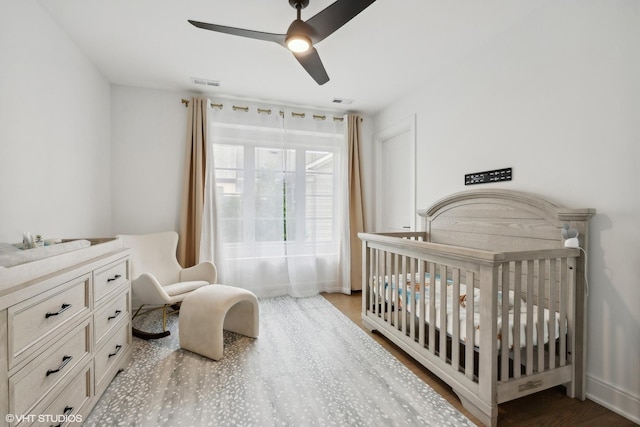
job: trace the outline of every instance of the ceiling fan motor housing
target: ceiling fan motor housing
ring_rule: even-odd
[[[297,9],[298,7],[299,4],[300,6],[300,8],[303,9],[308,6],[309,2],[309,0],[289,0],[289,2],[292,7]]]
[[[296,20],[292,22],[287,31],[287,39],[293,37],[298,37],[302,36],[310,40],[311,42],[311,38],[314,32],[314,30],[310,25],[305,22],[301,20]]]

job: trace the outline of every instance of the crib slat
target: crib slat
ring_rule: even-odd
[[[538,316],[537,329],[537,349],[538,361],[537,372],[542,372],[545,370],[544,349],[544,306],[545,282],[546,260],[538,260],[538,285],[537,312]]]
[[[403,291],[399,301],[400,301],[399,307],[402,307],[402,326],[403,336],[407,336],[407,316],[408,312],[407,309],[407,305],[408,301],[406,297],[407,293],[407,257],[402,255],[402,287]]]
[[[521,313],[522,269],[522,262],[515,262],[514,271],[514,294],[513,317],[513,367],[514,365],[513,374],[514,379],[520,378],[521,374]]]
[[[410,260],[410,272],[411,288],[409,291],[409,282],[407,282],[407,290],[406,294],[409,301],[409,309],[411,322],[410,323],[410,333],[411,341],[416,341],[416,307],[414,293],[413,291],[416,271],[416,259],[412,257]]]
[[[383,250],[377,250],[377,261],[376,266],[377,270],[376,274],[377,282],[376,281],[377,291],[376,290],[377,299],[375,308],[375,312],[377,316],[381,316],[381,306],[384,301],[384,287],[385,281],[383,267],[384,266],[383,259]]]
[[[378,273],[380,278],[379,283],[379,303],[377,307],[377,313],[379,317],[382,317],[384,312],[384,306],[386,294],[385,295],[386,290],[385,288],[386,284],[385,269],[385,250],[379,250],[379,261],[378,265],[379,271]]]
[[[378,268],[379,261],[378,256],[378,249],[372,249],[372,255],[373,289],[371,301],[371,305],[370,310],[372,314],[376,314],[377,312],[378,301],[380,296],[379,288],[380,280]]]
[[[446,361],[447,333],[447,266],[442,264],[439,266],[440,280],[440,301],[439,318],[440,322],[439,345],[439,355],[441,360]]]
[[[425,304],[425,289],[424,285],[425,279],[425,273],[424,271],[425,261],[421,260],[418,260],[418,277],[415,284],[414,289],[414,293],[419,296],[418,303],[419,301],[418,308],[416,314],[418,317],[419,322],[418,327],[419,328],[418,335],[418,340],[421,347],[425,347],[425,326],[424,322]]]
[[[385,302],[383,308],[384,312],[383,317],[384,321],[391,326],[392,320],[391,322],[392,313],[391,315],[392,297],[393,293],[392,289],[395,281],[394,272],[392,268],[392,263],[391,252],[385,250],[385,274],[387,286],[385,292]]]
[[[500,378],[501,381],[507,381],[509,376],[509,333],[509,295],[510,263],[502,263],[502,278],[501,289],[502,295],[501,318],[501,328],[499,332],[500,338],[501,361]]]
[[[562,258],[561,263],[560,290],[560,309],[559,320],[560,351],[559,366],[566,366],[566,316],[567,294],[567,280],[568,272],[567,274],[568,267],[567,258]]]
[[[465,323],[466,330],[465,353],[465,374],[468,379],[473,379],[475,364],[474,351],[475,339],[474,310],[475,295],[474,280],[474,273],[468,270],[466,273],[467,290],[466,307],[466,325]]]
[[[555,337],[556,327],[557,287],[557,272],[556,268],[557,264],[555,258],[550,259],[549,290],[549,309],[548,332],[549,336],[548,340],[549,346],[549,369],[555,369],[556,359],[555,353],[556,345]]]
[[[451,364],[455,371],[458,371],[459,367],[460,331],[460,270],[457,268],[453,268],[452,277],[453,282],[452,287],[453,290],[452,295],[452,325]]]
[[[373,284],[374,288],[372,291],[372,299],[371,310],[372,314],[377,314],[378,301],[380,297],[379,288],[380,284],[380,280],[378,268],[379,264],[379,257],[378,250],[374,249],[372,266],[373,268]]]
[[[422,293],[424,298],[424,304],[421,308],[420,316],[421,322],[421,326],[424,330],[425,335],[425,339],[424,348],[430,348],[433,342],[430,338],[429,333],[430,320],[427,314],[430,310],[430,303],[431,299],[430,294],[431,289],[430,282],[431,278],[434,277],[435,273],[433,269],[433,264],[425,260],[424,263],[425,268],[424,275],[424,280]]]
[[[388,252],[391,259],[389,265],[389,271],[391,275],[389,291],[389,324],[394,327],[397,327],[398,323],[397,321],[398,317],[398,290],[400,287],[400,280],[402,279],[398,273],[398,253]]]
[[[367,277],[367,288],[369,296],[369,300],[367,302],[369,306],[367,308],[371,314],[373,311],[373,307],[375,303],[376,295],[374,291],[375,285],[376,285],[375,280],[376,252],[374,248],[369,248],[369,277]]]
[[[379,293],[378,291],[379,299],[379,303],[377,309],[377,313],[380,318],[384,319],[385,308],[385,304],[387,297],[387,289],[386,264],[385,266],[386,251],[382,250],[379,250],[379,262],[378,266],[379,270]]]
[[[378,295],[379,295],[379,299],[377,307],[377,311],[378,317],[383,318],[384,314],[384,306],[386,298],[386,283],[387,285],[385,266],[385,255],[386,251],[382,250],[379,250],[378,257],[379,290]]]
[[[394,284],[390,293],[391,306],[391,322],[394,328],[394,329],[398,329],[399,309],[398,302],[399,304],[398,294],[401,283],[402,277],[399,270],[399,254],[392,252],[391,267],[394,277],[393,282]]]
[[[531,375],[533,372],[534,361],[533,360],[533,351],[534,347],[533,342],[533,328],[534,330],[533,312],[534,298],[533,300],[534,282],[534,260],[527,260],[527,280],[526,301],[527,305],[526,316],[526,371],[526,375]]]
[[[436,347],[435,340],[435,318],[436,320],[435,306],[436,274],[435,263],[429,263],[430,278],[429,295],[429,349],[432,354],[435,354]]]

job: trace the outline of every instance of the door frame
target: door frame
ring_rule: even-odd
[[[408,225],[411,227],[410,231],[416,231],[417,220],[416,197],[416,115],[414,114],[378,132],[374,135],[375,181],[376,206],[375,221],[376,231],[382,231],[382,211],[383,207],[382,192],[383,187],[381,170],[383,170],[382,159],[382,144],[387,141],[406,132],[409,137],[409,147],[412,157],[406,164],[409,167],[410,177],[406,194],[411,197],[410,206],[411,210],[410,217],[412,222]]]

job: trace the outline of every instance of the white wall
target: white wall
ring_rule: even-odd
[[[640,422],[640,287],[640,175],[637,163],[640,155],[640,4],[633,0],[547,2],[549,3],[444,73],[430,77],[425,85],[375,116],[375,133],[417,113],[417,207],[425,208],[444,195],[473,188],[463,186],[463,174],[513,166],[513,182],[486,185],[538,193],[568,207],[598,209],[591,223],[589,270],[591,289],[589,297],[587,392],[590,398]]]
[[[169,230],[178,230],[183,179],[187,118],[187,109],[181,102],[182,98],[190,99],[189,95],[174,92],[127,87],[114,85],[112,89],[112,123],[113,145],[112,167],[113,179],[113,234],[135,234]]]
[[[27,231],[47,237],[94,237],[111,235],[110,146],[110,85],[50,18],[48,14],[33,0],[0,1],[0,241],[17,242],[22,240],[22,232]]]

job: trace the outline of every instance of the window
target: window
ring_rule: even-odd
[[[342,124],[328,123],[317,124],[313,117],[305,123],[296,120],[293,129],[286,129],[287,121],[270,118],[271,123],[235,123],[215,115],[210,134],[212,161],[209,165],[209,172],[215,184],[215,234],[212,238],[223,255],[224,281],[251,290],[260,296],[288,294],[296,296],[312,295],[320,291],[341,291],[341,251],[344,251],[346,192],[346,143]],[[240,117],[251,119],[250,113]]]
[[[316,149],[307,147],[285,148],[241,140],[234,143],[213,143],[216,189],[218,204],[218,219],[226,243],[300,241],[310,242],[333,241],[337,239],[334,209],[334,200],[336,160],[335,149]]]

